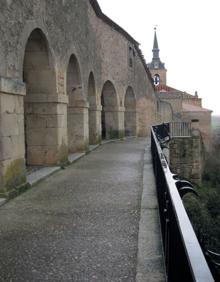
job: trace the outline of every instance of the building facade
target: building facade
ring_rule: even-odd
[[[159,119],[161,122],[168,121],[178,121],[187,122],[196,121],[198,129],[200,130],[201,134],[206,150],[210,150],[212,132],[211,129],[211,115],[212,111],[204,108],[202,105],[202,99],[198,97],[198,93],[196,91],[194,95],[173,88],[167,85],[167,71],[165,67],[164,63],[161,62],[159,55],[159,49],[156,30],[155,28],[153,48],[152,50],[153,54],[152,62],[147,65],[152,75],[156,89],[157,94],[160,101],[159,106],[158,113],[160,114]],[[167,102],[170,106],[170,109],[167,104]]]
[[[2,1],[0,13],[0,130],[0,193],[4,194],[25,183],[27,168],[31,166],[50,166],[64,163],[70,153],[86,150],[89,144],[98,144],[102,138],[122,137],[126,135],[148,136],[150,129],[150,125],[156,122],[157,99],[150,74],[137,43],[128,33],[106,16],[102,12],[96,0],[57,0],[51,1],[43,0]]]

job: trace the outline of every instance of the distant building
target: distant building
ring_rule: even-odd
[[[172,108],[172,120],[187,121],[198,120],[198,127],[201,133],[206,149],[208,150],[210,146],[211,136],[211,115],[212,111],[207,109],[203,108],[202,103],[202,99],[198,97],[198,93],[196,91],[194,95],[173,88],[167,85],[167,71],[165,67],[165,64],[161,62],[159,55],[160,50],[158,44],[156,29],[155,28],[153,48],[152,50],[153,54],[152,62],[147,65],[151,73],[158,96],[161,102],[162,102],[160,111],[162,115],[161,120],[170,121],[171,117],[164,108],[163,102],[166,102],[170,104]]]

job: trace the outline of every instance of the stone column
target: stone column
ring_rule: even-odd
[[[89,144],[94,145],[100,143],[101,139],[101,116],[102,106],[100,105],[96,106],[90,106],[89,111]]]
[[[191,129],[193,130],[197,130],[198,132],[199,128],[199,120],[198,119],[194,119],[192,120],[191,121]]]
[[[0,194],[5,194],[9,193],[15,189],[15,187],[22,185],[26,182],[26,175],[24,153],[25,152],[24,145],[24,115],[23,98],[26,93],[25,85],[23,82],[9,78],[0,77]]]
[[[68,121],[67,125],[68,129],[68,140],[69,152],[72,153],[83,151],[85,151],[88,149],[89,141],[88,119],[88,109],[89,107],[88,102],[84,101],[75,101],[73,106],[69,106],[68,109]]]
[[[67,158],[68,154],[67,143],[67,124],[66,120],[68,97],[65,95],[52,95],[38,94],[34,95],[32,94],[25,97],[26,106],[25,107],[25,130],[27,149],[26,147],[27,163],[29,165],[51,165],[63,163]]]
[[[105,123],[106,139],[110,139],[119,138],[120,136],[120,130],[121,132],[124,128],[124,112],[122,109],[121,111],[119,107],[104,107],[103,109],[105,116]]]
[[[118,111],[119,125],[119,138],[124,138],[125,134],[125,107],[118,107]]]
[[[128,136],[136,136],[137,134],[137,119],[136,110],[130,109],[129,109],[125,111],[125,135]]]

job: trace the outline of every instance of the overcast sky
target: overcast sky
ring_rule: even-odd
[[[164,62],[167,69],[167,85],[192,94],[194,94],[197,89],[199,97],[203,98],[203,107],[213,110],[213,114],[220,114],[220,88],[218,84],[220,81],[220,0],[159,0],[155,1],[141,0],[98,0],[103,12],[122,27],[141,44],[141,49],[147,62],[150,62],[152,58],[152,53],[154,30],[154,26],[157,25],[157,30],[158,42],[160,50],[160,60]]]

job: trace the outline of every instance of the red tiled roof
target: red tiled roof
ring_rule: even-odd
[[[211,110],[207,109],[205,109],[205,108],[190,104],[186,103],[183,103],[182,105],[183,111],[190,112],[211,112]]]
[[[160,85],[156,86],[156,91],[159,92],[183,92],[179,90],[178,90],[166,85]]]

